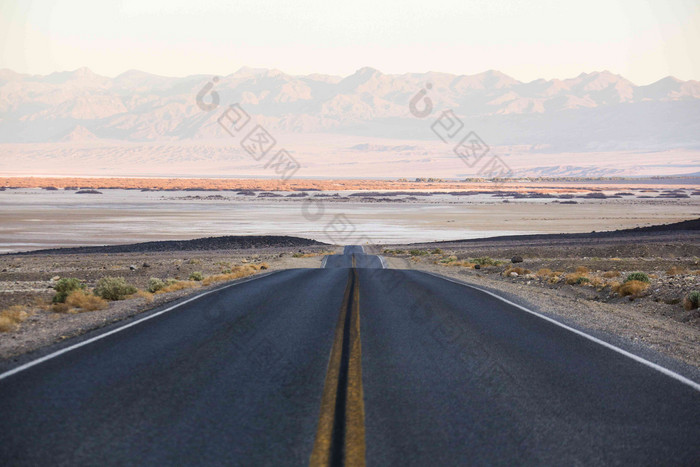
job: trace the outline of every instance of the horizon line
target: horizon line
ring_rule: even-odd
[[[96,76],[109,79],[115,79],[128,73],[136,72],[167,79],[181,79],[200,76],[226,78],[237,74],[243,71],[251,71],[253,75],[269,72],[278,72],[283,75],[300,78],[313,76],[315,75],[336,78],[343,80],[355,75],[365,70],[371,70],[385,76],[396,76],[436,74],[449,75],[456,78],[463,77],[473,77],[488,74],[499,74],[506,78],[514,80],[521,84],[527,84],[539,81],[565,81],[579,78],[583,76],[607,74],[624,79],[637,87],[647,86],[670,78],[685,83],[691,82],[700,83],[700,78],[684,80],[672,75],[667,75],[645,84],[638,84],[619,73],[615,73],[607,69],[600,70],[584,71],[575,76],[560,78],[546,78],[542,77],[528,81],[523,81],[499,70],[493,68],[472,74],[461,74],[432,70],[421,72],[386,73],[372,66],[364,66],[347,75],[342,75],[319,72],[302,74],[286,72],[277,68],[242,66],[229,74],[203,73],[197,73],[185,75],[164,75],[133,68],[128,69],[116,75],[109,75],[97,73],[87,66],[83,66],[70,70],[58,70],[43,74],[39,73],[21,72],[8,67],[0,68],[0,72],[7,71],[22,76],[37,77],[46,77],[57,74],[65,74],[74,73],[85,70]]]

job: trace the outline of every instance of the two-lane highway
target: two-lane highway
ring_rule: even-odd
[[[381,257],[364,254],[362,247],[348,247],[343,254],[324,258],[324,269],[285,270],[219,290],[127,328],[0,377],[0,465],[343,465],[420,465],[511,464],[544,465],[594,464],[695,465],[700,457],[700,386],[679,375],[479,290],[422,272],[385,269]]]
[[[324,260],[323,267],[328,269],[337,268],[360,268],[364,269],[369,268],[385,268],[385,264],[381,256],[365,254],[363,246],[344,246],[344,251],[342,255],[333,255],[327,256]]]

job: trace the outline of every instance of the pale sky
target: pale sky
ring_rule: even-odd
[[[131,68],[172,77],[203,73],[225,76],[243,66],[279,69],[290,74],[324,73],[345,76],[367,65],[386,73],[438,71],[470,75],[494,68],[523,81],[572,77],[584,72],[611,70],[639,84],[647,84],[669,75],[685,80],[700,80],[700,0],[599,0],[577,1],[555,0],[509,1],[487,0],[355,0],[340,2],[329,0],[245,0],[0,0],[0,67],[20,72],[42,74],[87,66],[99,75],[114,76]]]

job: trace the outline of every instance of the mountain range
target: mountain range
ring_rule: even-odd
[[[459,162],[449,145],[445,145],[431,127],[444,111],[451,110],[463,122],[465,131],[474,131],[519,174],[569,176],[683,174],[700,172],[700,82],[667,77],[648,85],[638,86],[623,77],[606,71],[583,73],[573,78],[522,82],[494,69],[474,75],[457,75],[439,72],[388,74],[365,67],[346,77],[317,74],[294,76],[277,70],[244,68],[226,76],[194,75],[183,77],[163,77],[132,69],[111,79],[84,68],[41,76],[22,74],[6,69],[0,70],[0,169],[6,172],[29,173],[162,175],[209,174],[260,175],[260,168],[216,121],[230,104],[237,103],[302,162],[308,176],[469,176],[477,173]],[[409,104],[413,99],[422,110],[426,102],[421,91],[430,102],[432,111],[426,116],[412,112]],[[218,95],[218,105],[210,107],[212,96],[207,85]],[[205,96],[199,106],[196,97],[201,92]]]
[[[220,96],[220,106],[216,111],[205,112],[196,105],[196,94],[214,78],[208,75],[195,75],[179,78],[164,77],[133,70],[112,78],[97,75],[85,67],[71,72],[58,72],[44,76],[21,74],[6,69],[0,70],[0,142],[29,142],[74,141],[103,139],[131,141],[170,141],[227,137],[216,121],[226,105],[237,102],[269,130],[302,133],[336,133],[410,139],[436,138],[430,131],[430,123],[444,110],[452,110],[492,144],[534,144],[560,150],[696,147],[700,144],[700,82],[667,77],[649,85],[638,86],[623,77],[606,71],[581,74],[574,78],[523,82],[493,70],[474,75],[455,75],[435,72],[392,75],[365,67],[346,77],[315,74],[297,77],[277,70],[243,68],[229,75],[219,77],[213,88]],[[409,101],[427,85],[431,87],[426,96],[432,101],[434,110],[429,119],[416,118],[409,111]]]

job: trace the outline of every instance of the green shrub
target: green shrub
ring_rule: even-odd
[[[628,282],[634,280],[648,283],[650,282],[649,277],[646,273],[642,272],[634,272],[632,273],[631,273],[626,277],[625,282]]]
[[[154,293],[163,288],[166,286],[165,282],[158,278],[152,277],[149,280],[147,288],[148,292],[153,293]]]
[[[435,248],[431,253],[431,254],[435,254],[438,255],[443,254],[443,251],[439,248]]]
[[[137,291],[136,287],[127,283],[123,277],[111,277],[104,277],[99,280],[94,290],[95,294],[106,300],[122,300],[127,296],[136,293]]]
[[[189,276],[189,280],[192,281],[202,281],[204,278],[202,272],[196,271],[194,272],[192,272]]]
[[[684,306],[687,311],[696,309],[700,307],[700,291],[692,291],[687,296],[684,301]]]
[[[411,256],[421,256],[426,255],[429,253],[426,251],[417,249],[413,249],[408,251]]]
[[[489,257],[481,257],[479,258],[474,258],[469,261],[476,264],[478,264],[481,266],[497,266],[501,264],[501,262],[493,259]]]
[[[590,282],[590,280],[588,277],[580,276],[582,277],[578,277],[576,281],[576,284],[579,285]]]
[[[81,289],[85,289],[86,285],[76,278],[61,278],[54,286],[54,290],[57,292],[53,298],[53,303],[64,303],[66,299],[71,292]]]

